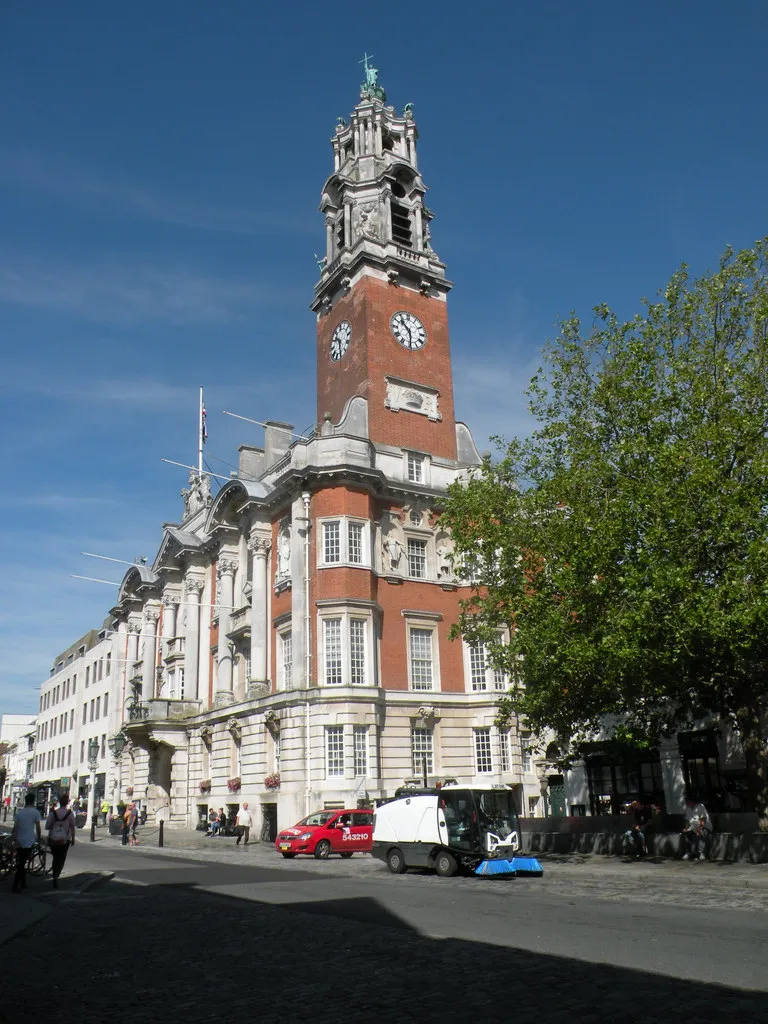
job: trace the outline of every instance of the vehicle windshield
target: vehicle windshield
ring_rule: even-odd
[[[337,811],[322,811],[320,812],[315,812],[299,822],[298,825],[303,826],[324,826],[330,819],[336,815]]]
[[[509,789],[476,792],[479,821],[482,829],[492,832],[502,840],[506,839],[511,833],[519,829],[518,817],[513,794]]]

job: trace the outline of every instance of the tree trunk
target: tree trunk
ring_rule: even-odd
[[[760,831],[768,831],[768,744],[762,730],[760,710],[754,693],[739,702],[740,706],[734,711],[744,753],[746,766],[748,795],[758,817],[758,827]]]

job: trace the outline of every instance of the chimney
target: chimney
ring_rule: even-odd
[[[265,469],[269,469],[276,462],[287,452],[291,444],[293,435],[293,425],[274,421],[266,421],[265,426]]]
[[[256,480],[261,476],[265,469],[264,449],[254,446],[244,444],[238,447],[239,457],[239,478],[249,480]]]

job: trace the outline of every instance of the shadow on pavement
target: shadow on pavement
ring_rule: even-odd
[[[669,1016],[699,1022],[768,1019],[768,995],[629,969],[455,939],[439,940],[421,935],[372,899],[343,899],[293,905],[273,905],[203,892],[187,882],[136,887],[112,880],[97,891],[61,904],[39,927],[16,936],[3,947],[7,999],[2,1006],[10,1024],[26,1024],[32,1018],[60,1024],[189,1022],[214,1020],[276,1022],[300,1016],[316,1022],[369,1021],[520,1022],[584,1024],[591,1022],[647,1022]]]

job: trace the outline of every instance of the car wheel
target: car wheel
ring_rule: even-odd
[[[296,854],[294,853],[290,853],[282,852],[282,857],[286,859],[291,859],[295,858]]]
[[[342,859],[348,859],[352,857],[354,853],[350,852],[342,852],[340,855]]]
[[[388,851],[386,859],[387,865],[390,871],[394,874],[400,874],[404,872],[406,867],[404,857],[400,849],[398,848],[394,848]]]
[[[331,848],[330,843],[326,840],[321,840],[317,845],[314,852],[314,857],[317,859],[326,859],[330,856]]]
[[[435,869],[437,874],[441,877],[451,877],[457,872],[457,864],[455,859],[449,852],[440,852],[435,861]]]

